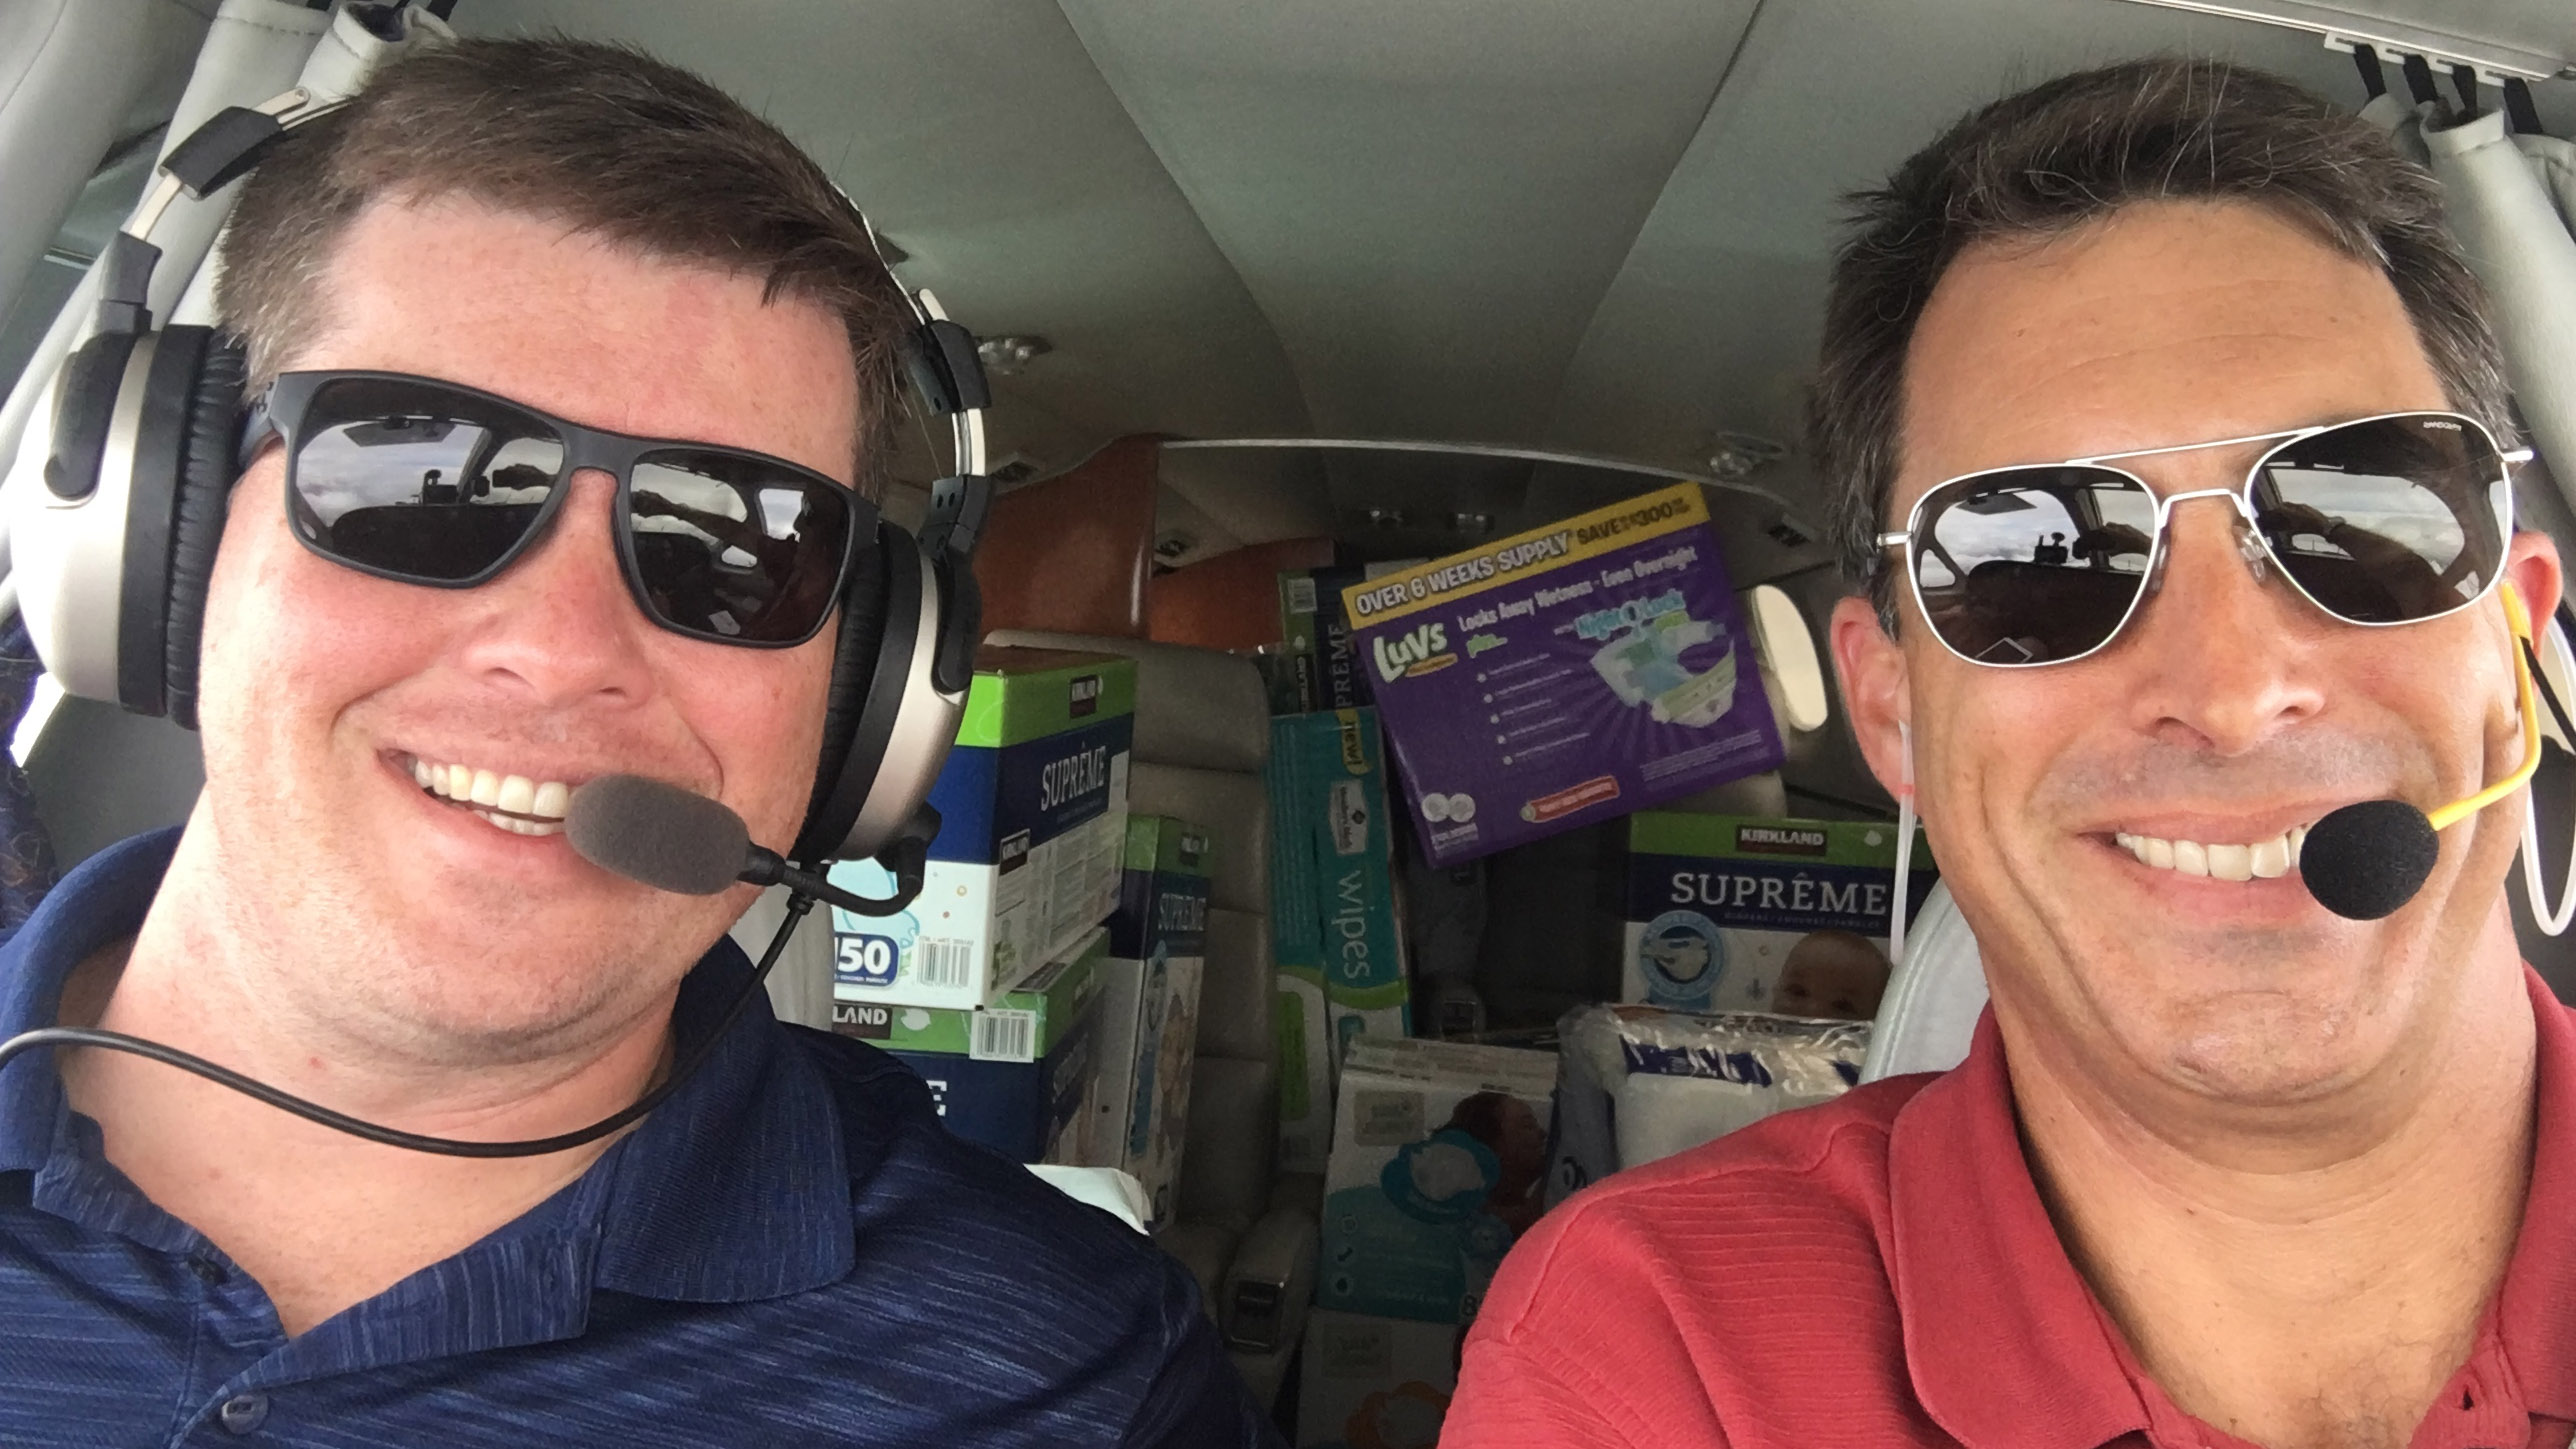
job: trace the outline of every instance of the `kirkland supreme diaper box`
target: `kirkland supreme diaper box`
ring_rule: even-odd
[[[952,1133],[1025,1162],[1087,1163],[1098,1156],[1091,1105],[1099,1036],[1100,970],[1108,950],[1108,932],[1098,927],[1072,951],[987,1007],[972,1009],[842,1000],[834,1002],[834,1031],[873,1042],[912,1068],[927,1083],[945,1125]]]
[[[1729,583],[1701,489],[1686,483],[1348,588],[1344,601],[1378,709],[1403,772],[1425,852],[1435,865],[1470,859],[1567,828],[1634,811],[1779,765],[1784,751],[1759,675],[1754,645]]]
[[[1560,1020],[1559,1067],[1546,1194],[1550,1207],[1603,1176],[1689,1150],[1775,1113],[1828,1100],[1857,1084],[1868,1044],[1871,1023],[1804,1019],[1761,1013],[1691,1014],[1644,1005],[1580,1007]]]
[[[1342,591],[1365,580],[1368,571],[1358,567],[1283,571],[1278,575],[1282,645],[1284,698],[1274,701],[1274,712],[1283,714],[1359,707],[1372,703],[1365,670],[1355,651]]]
[[[1631,818],[1622,999],[1689,1011],[1771,1011],[1794,1016],[1867,1020],[1874,1017],[1892,969],[1886,952],[1898,841],[1892,824],[1646,812]],[[1937,874],[1919,832],[1909,863],[1908,920],[1917,918]]]
[[[1182,1157],[1204,967],[1209,881],[1208,835],[1171,817],[1134,815],[1127,822],[1120,903],[1109,924],[1107,954],[1099,964],[1098,1090],[1093,1108],[1091,1165],[1120,1168],[1136,1178],[1148,1196],[1150,1226],[1168,1222]]]
[[[1321,1229],[1318,1307],[1453,1325],[1472,1319],[1505,1252],[1543,1211],[1549,1122],[1559,1063],[1553,1054],[1458,1042],[1362,1036],[1349,1043],[1342,1066]]]
[[[1330,1140],[1334,1074],[1343,1045],[1360,1034],[1403,1037],[1410,1029],[1409,989],[1394,893],[1385,763],[1372,710],[1364,708],[1275,717],[1265,778],[1272,819],[1271,913],[1282,1057],[1282,1167],[1290,1171],[1320,1171]]]
[[[981,649],[957,740],[928,799],[943,821],[931,845],[921,894],[907,911],[879,919],[833,910],[838,1000],[965,1008],[988,1004],[1106,919],[1118,901],[1133,721],[1134,661],[1113,656],[991,646]],[[873,860],[835,862],[829,879],[864,896],[890,895],[892,875]]]
[[[1310,1311],[1304,1348],[1298,1419],[1300,1449],[1434,1449],[1455,1387],[1461,1327],[1410,1320],[1383,1318],[1319,1308]]]

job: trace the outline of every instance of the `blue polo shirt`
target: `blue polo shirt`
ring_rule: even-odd
[[[47,1052],[0,1068],[0,1443],[39,1445],[286,1445],[333,1449],[717,1446],[1249,1446],[1275,1443],[1217,1340],[1191,1277],[1140,1234],[943,1130],[917,1077],[865,1044],[781,1024],[756,1000],[694,1079],[569,1186],[522,1218],[295,1338],[286,1337],[263,1290],[204,1237],[144,1197],[104,1156],[96,1123],[70,1111]],[[89,953],[137,931],[178,839],[174,830],[129,841],[83,863],[0,950],[0,1038],[53,1022],[64,978]],[[683,984],[674,1018],[683,1041],[707,1029],[750,963],[722,941]]]

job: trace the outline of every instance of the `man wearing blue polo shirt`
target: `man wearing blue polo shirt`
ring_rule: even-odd
[[[867,479],[885,431],[902,304],[847,205],[787,139],[687,73],[611,48],[548,42],[469,42],[399,64],[343,112],[294,132],[251,178],[224,244],[221,304],[277,425],[237,483],[208,595],[199,699],[208,784],[184,830],[130,840],[84,863],[0,950],[0,1039],[49,1024],[98,1025],[169,1044],[370,1122],[447,1138],[510,1141],[572,1131],[637,1099],[712,1030],[749,966],[723,934],[751,897],[663,894],[585,864],[559,836],[567,790],[606,773],[645,775],[724,801],[765,841],[793,839],[812,790],[837,630],[792,556],[729,562],[783,573],[764,648],[741,647],[734,613],[696,616],[637,538],[685,500],[637,460],[583,463],[581,436],[668,439],[700,478],[752,467],[818,509]],[[673,1097],[626,1134],[559,1154],[491,1160],[421,1154],[342,1135],[142,1058],[87,1050],[19,1056],[0,1075],[0,1437],[11,1444],[1217,1445],[1271,1443],[1181,1270],[1141,1236],[942,1131],[916,1078],[862,1045],[780,1026],[757,999]],[[315,517],[342,503],[325,479],[412,419],[462,417],[529,441],[575,439],[558,478],[532,453],[488,460],[493,488],[561,489],[545,509],[491,511],[526,528],[474,587],[423,587],[424,540],[291,529],[284,486]]]

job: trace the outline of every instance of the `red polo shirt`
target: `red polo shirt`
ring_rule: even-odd
[[[1773,1118],[1686,1154],[1605,1180],[1548,1217],[1510,1253],[1470,1337],[1442,1449],[1508,1446],[1729,1446],[1733,1449],[1963,1445],[1979,1449],[2232,1449],[2242,1443],[2186,1415],[2144,1373],[2062,1248],[2022,1155],[2001,1042],[1989,1016],[1960,1069],[1866,1085],[1829,1104]],[[2576,1023],[2536,976],[2528,977],[2538,1024],[2536,1150],[2521,1234],[2471,1355],[2412,1437],[2414,1449],[2568,1445],[2576,1406]]]

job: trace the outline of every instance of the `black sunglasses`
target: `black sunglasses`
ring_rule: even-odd
[[[438,380],[385,371],[312,371],[281,374],[263,401],[266,423],[286,442],[286,508],[294,535],[321,557],[374,576],[433,587],[468,588],[488,582],[536,544],[559,511],[574,471],[597,468],[615,477],[614,529],[622,575],[646,617],[687,637],[749,647],[780,648],[803,643],[821,629],[838,601],[861,541],[876,536],[876,509],[851,488],[809,468],[748,450],[703,443],[634,437],[581,426],[496,395]]]
[[[2504,451],[2482,424],[2459,413],[2409,411],[2296,430],[1980,471],[1945,481],[1918,498],[1903,530],[1877,535],[1880,548],[1903,547],[1915,600],[1938,642],[1968,662],[2005,668],[2072,662],[2106,647],[2134,617],[2162,565],[2171,510],[2186,499],[2225,498],[2239,514],[2239,544],[2250,563],[2268,559],[2301,595],[2336,619],[2369,627],[2414,623],[2452,613],[2482,599],[2500,577],[2512,530],[2510,467],[2532,454]],[[2158,495],[2143,479],[2105,460],[2272,442],[2248,470],[2242,487]]]

